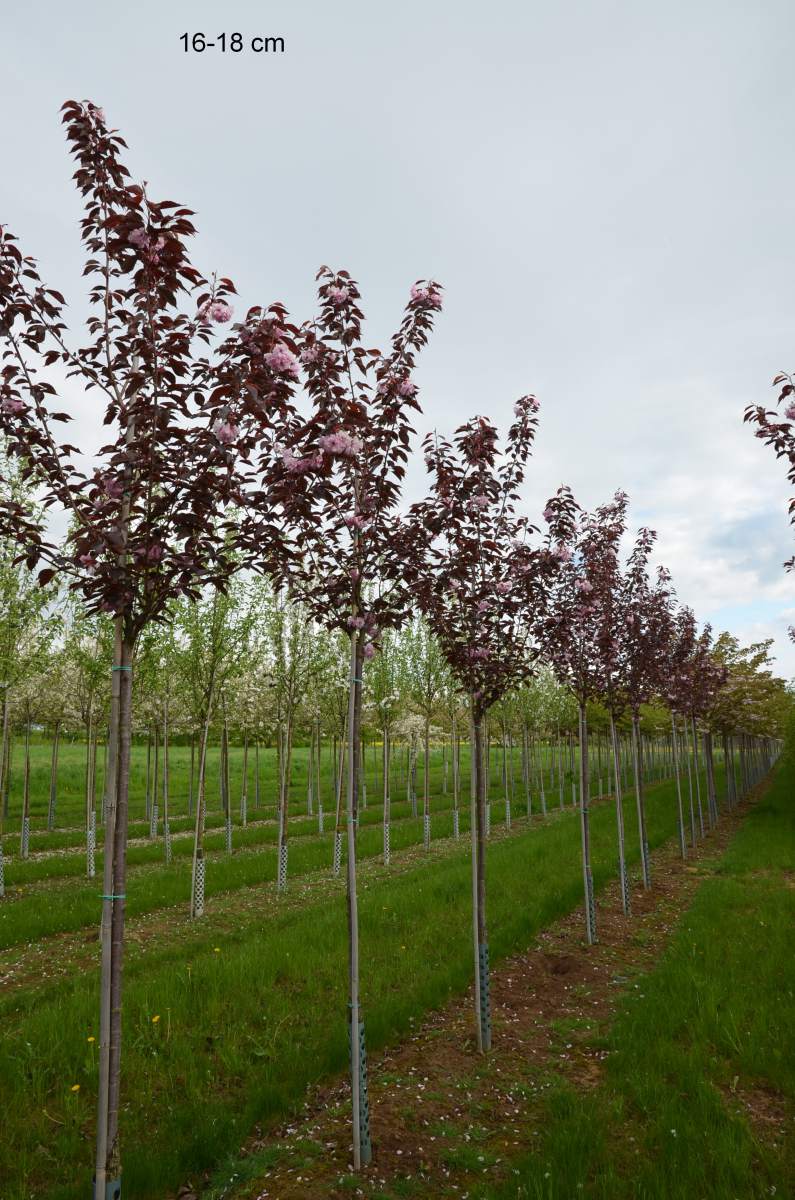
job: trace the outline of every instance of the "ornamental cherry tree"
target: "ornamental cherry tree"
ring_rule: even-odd
[[[504,453],[500,449],[497,428],[484,417],[475,417],[457,430],[453,442],[430,435],[425,440],[426,464],[433,480],[428,498],[413,506],[403,534],[402,550],[418,601],[459,685],[469,698],[472,753],[472,792],[473,934],[475,961],[475,1014],[478,1049],[489,1050],[491,1038],[485,861],[487,773],[484,762],[484,722],[491,707],[528,677],[538,650],[533,630],[544,609],[548,579],[557,571],[558,561],[548,545],[533,549],[526,537],[535,530],[515,510],[537,424],[538,402],[527,395],[517,402]],[[549,504],[546,516],[556,531],[565,524],[573,501],[563,490]]]
[[[243,538],[251,565],[269,570],[269,558],[262,560],[260,544],[268,545],[275,519],[281,528],[285,557],[281,576],[290,596],[301,601],[325,627],[344,631],[349,640],[347,823],[347,887],[354,1169],[370,1159],[364,1026],[359,1001],[359,952],[356,860],[363,665],[377,653],[381,632],[401,625],[410,609],[412,599],[399,549],[402,522],[398,509],[412,432],[410,414],[419,410],[416,383],[411,379],[417,353],[426,343],[441,302],[440,286],[432,281],[415,282],[400,326],[387,353],[363,347],[359,287],[347,272],[333,272],[324,266],[318,273],[320,312],[314,321],[298,327],[285,323],[283,313],[274,313],[269,323],[275,343],[267,359],[293,397],[301,384],[310,412],[293,400],[280,438],[263,439],[258,457],[259,485],[249,495]]]
[[[670,576],[665,568],[659,567],[654,584],[649,579],[649,558],[656,539],[656,532],[643,527],[638,533],[627,563],[620,602],[622,616],[620,620],[621,637],[618,668],[616,673],[617,691],[623,694],[631,715],[634,777],[643,887],[648,890],[651,886],[650,858],[646,829],[643,784],[642,744],[640,730],[640,707],[659,691],[664,678],[665,665],[671,633],[671,597]]]
[[[206,582],[223,586],[234,563],[224,512],[237,495],[247,455],[280,411],[281,381],[259,353],[262,336],[234,333],[213,350],[212,326],[230,321],[233,284],[227,279],[206,280],[190,261],[187,244],[194,231],[190,210],[171,201],[153,202],[144,187],[132,183],[120,156],[125,144],[93,103],[68,101],[62,109],[68,143],[77,165],[74,178],[85,204],[82,224],[90,307],[83,344],[75,344],[65,324],[65,297],[42,282],[35,260],[23,254],[8,227],[0,228],[0,337],[3,349],[0,377],[0,429],[25,478],[37,487],[44,509],[60,508],[67,514],[71,529],[61,549],[50,543],[43,521],[21,503],[10,500],[0,510],[0,534],[15,538],[23,558],[45,584],[57,573],[82,600],[85,612],[110,614],[115,624],[107,818],[102,899],[99,1084],[95,1194],[103,1199],[122,1194],[119,1132],[122,980],[132,677],[136,646],[147,625],[164,619],[169,600],[196,596]],[[96,415],[108,432],[90,471],[75,462],[76,446],[57,441],[56,425],[71,419],[59,397],[65,376],[97,401]]]
[[[601,506],[591,514],[580,511],[579,516],[568,523],[555,550],[562,563],[553,592],[544,631],[546,653],[559,680],[569,688],[577,701],[579,718],[579,777],[582,855],[586,935],[590,945],[597,936],[590,849],[590,773],[588,763],[587,703],[608,692],[617,657],[615,602],[618,576],[618,546],[625,527],[626,497],[618,492],[612,503]],[[626,872],[623,863],[623,815],[617,786],[617,808],[622,887],[626,912],[627,902]],[[617,748],[613,724],[615,766]]]
[[[661,681],[661,693],[669,708],[671,717],[673,764],[677,791],[679,837],[682,858],[686,858],[686,843],[681,788],[679,729],[677,718],[688,713],[690,704],[691,676],[690,665],[694,655],[697,636],[697,625],[692,609],[682,606],[672,613],[671,632],[668,641],[664,672]],[[692,775],[689,757],[687,763],[689,790],[689,812],[691,835],[691,845],[695,848],[696,838]]]
[[[694,640],[691,652],[683,667],[684,686],[682,695],[683,711],[689,720],[693,751],[700,829],[702,838],[705,833],[701,797],[698,752],[698,722],[707,717],[727,679],[727,668],[715,657],[711,624],[706,624],[701,633]],[[707,819],[710,828],[714,828],[718,818],[714,773],[713,751],[711,730],[708,725],[704,737],[704,745],[707,791]]]

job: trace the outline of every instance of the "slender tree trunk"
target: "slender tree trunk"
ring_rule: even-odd
[[[641,746],[639,716],[637,712],[633,712],[632,723],[633,768],[634,772],[641,865],[642,880],[644,888],[648,890],[651,886],[649,852],[646,831],[643,780],[643,765],[641,759]]]
[[[700,779],[700,769],[698,751],[698,745],[697,728],[695,715],[691,715],[691,727],[693,762],[693,772],[695,780],[696,799],[698,814],[700,835],[703,840],[705,834],[705,829],[701,796]]]
[[[716,791],[712,732],[708,729],[704,734],[704,752],[706,771],[708,818],[710,827],[714,829],[718,821],[717,796]]]
[[[95,1169],[95,1200],[105,1200],[108,1120],[111,995],[110,991],[112,951],[111,933],[113,909],[114,875],[114,855],[117,807],[119,716],[122,667],[122,623],[120,618],[115,618],[113,663],[111,669],[111,694],[108,759],[103,802],[106,815],[104,839],[102,912],[100,932],[101,955],[98,1072],[97,1129]]]
[[[486,789],[488,768],[484,769],[484,719],[481,715],[474,723],[475,811],[476,878],[475,883],[477,939],[478,946],[479,1012],[480,1035],[478,1045],[484,1053],[491,1049],[491,1020],[489,950],[486,911],[486,808],[487,802]]]
[[[610,731],[615,783],[615,797],[619,863],[619,877],[623,912],[628,917],[631,912],[631,896],[626,865],[623,803],[620,776],[620,749],[613,711],[610,711]]]
[[[338,748],[335,741],[334,751],[335,779],[335,798],[336,802],[334,846],[333,851],[333,875],[339,875],[341,868],[341,852],[343,836],[342,809],[343,774],[345,762],[348,728],[347,721]]]
[[[154,839],[157,835],[159,820],[159,759],[160,737],[159,724],[155,722],[153,731],[154,735],[154,746],[150,819],[150,838]]]
[[[429,793],[430,787],[430,719],[426,714],[424,729],[424,749],[423,782],[424,793],[423,802],[423,844],[426,851],[430,850],[430,797]]]
[[[47,827],[48,831],[52,831],[55,826],[55,822],[57,799],[57,778],[60,737],[60,721],[56,720],[54,724],[53,740],[51,758]]]
[[[85,806],[86,862],[86,869],[87,879],[95,878],[95,824],[94,801],[95,769],[95,742],[93,732],[93,718],[89,709],[86,731],[87,742],[86,747]]]
[[[240,807],[240,816],[242,825],[245,829],[247,825],[248,778],[248,736],[247,729],[244,725],[243,734],[243,754],[242,777]]]
[[[20,845],[20,857],[27,860],[29,853],[30,815],[30,729],[31,725],[30,706],[29,703],[26,707],[25,741],[24,748],[23,787],[22,819]]]
[[[288,718],[284,735],[283,767],[281,785],[280,818],[279,822],[278,843],[277,890],[283,892],[287,882],[288,854],[288,825],[292,740],[292,713]]]
[[[164,851],[166,864],[170,865],[172,858],[172,849],[169,816],[169,707],[167,698],[164,705],[163,722],[163,776],[162,783]]]
[[[483,1026],[481,1000],[481,961],[480,946],[478,890],[478,773],[474,709],[474,701],[470,695],[470,823],[473,945],[474,951],[474,1012],[477,1048],[480,1053],[484,1052]]]
[[[193,814],[194,790],[195,754],[195,730],[192,729],[190,743],[190,761],[187,811],[189,817]]]
[[[578,701],[579,727],[579,781],[582,849],[586,934],[589,946],[597,940],[595,906],[590,849],[589,795],[590,787],[588,768],[588,739],[586,706],[584,701]]]
[[[452,717],[451,740],[452,775],[453,795],[453,834],[455,839],[460,838],[460,812],[459,808],[460,798],[460,749],[456,715],[454,710]]]
[[[687,740],[687,724],[685,723],[683,730],[683,740],[685,751],[685,759],[687,771],[689,803],[689,812],[691,832],[691,847],[695,848],[696,842],[696,831],[694,801],[694,795],[690,753]]]
[[[206,867],[204,857],[203,842],[206,814],[206,775],[208,744],[214,697],[214,675],[208,693],[207,707],[200,746],[196,809],[195,817],[190,914],[191,920],[203,916],[206,879],[205,875]]]
[[[107,1174],[108,1182],[119,1180],[121,1169],[119,1130],[121,1045],[122,1041],[122,979],[126,884],[126,861],[128,810],[128,795],[131,741],[131,699],[133,644],[122,639],[120,668],[119,724],[116,815],[114,834],[113,891],[111,928],[110,999],[110,1038],[108,1072],[108,1099]]]
[[[349,943],[349,991],[353,1148],[354,1170],[359,1170],[371,1160],[367,1091],[364,1024],[360,1011],[359,982],[359,937],[356,862],[356,833],[358,813],[357,778],[358,774],[362,665],[363,660],[357,631],[352,631],[351,638],[348,724],[347,829],[347,886],[346,890]]]
[[[384,725],[382,734],[383,738],[383,862],[385,866],[389,866],[391,859],[390,805],[389,754],[389,732],[388,727]]]
[[[677,797],[678,830],[682,860],[686,859],[686,844],[679,764],[679,756],[675,718],[672,711],[671,715],[672,733],[672,745],[673,767],[675,777]]]
[[[9,812],[10,749],[11,751],[9,719],[10,708],[9,699],[9,686],[5,683],[4,690],[2,730],[2,740],[0,744],[0,753],[2,757],[0,761],[0,794],[2,805],[2,820],[8,819]]]

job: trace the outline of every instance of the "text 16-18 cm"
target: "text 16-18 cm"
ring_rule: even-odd
[[[256,36],[248,38],[239,33],[222,33],[215,35],[215,40],[209,40],[202,32],[192,33],[184,33],[180,38],[184,51],[201,53],[207,50],[219,49],[223,52],[242,53],[245,49],[257,53],[265,53],[272,52],[283,53],[285,49],[285,40],[281,37],[270,37]]]

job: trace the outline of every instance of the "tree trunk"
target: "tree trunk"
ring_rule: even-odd
[[[240,815],[241,823],[244,829],[247,825],[248,780],[248,736],[247,729],[244,725],[243,734],[243,752],[242,775],[240,807]]]
[[[453,835],[456,840],[460,835],[460,813],[459,809],[460,797],[460,749],[456,715],[454,711],[452,717],[451,741],[452,779],[453,791]]]
[[[55,826],[55,821],[57,798],[57,777],[60,736],[60,721],[56,720],[54,724],[53,740],[51,760],[47,824],[48,831],[52,831]]]
[[[193,856],[190,913],[191,920],[203,916],[206,879],[203,849],[203,842],[206,813],[206,771],[209,734],[214,698],[214,678],[211,678],[201,742],[200,746]]]
[[[349,943],[349,995],[353,1143],[354,1171],[370,1162],[371,1154],[367,1092],[364,1024],[360,1012],[359,985],[359,937],[356,865],[356,833],[358,817],[358,773],[359,761],[362,663],[363,659],[357,632],[351,634],[348,725],[347,814],[347,886],[346,890]]]
[[[718,820],[717,799],[715,781],[713,746],[712,732],[708,730],[704,734],[704,751],[706,770],[708,817],[711,828],[715,828]]]
[[[624,825],[622,792],[620,778],[620,749],[614,716],[611,710],[610,715],[610,731],[615,783],[615,799],[618,843],[619,861],[619,878],[621,891],[623,912],[628,917],[631,912],[631,899],[628,875],[626,866]]]
[[[10,705],[9,700],[9,689],[7,683],[4,688],[2,731],[2,739],[0,745],[0,795],[2,806],[2,819],[7,820],[9,813],[10,748],[11,750],[9,720]]]
[[[166,864],[170,865],[172,858],[172,850],[169,817],[169,716],[168,699],[164,703],[163,726],[163,777],[162,781],[163,817],[164,851]]]
[[[430,797],[429,793],[430,785],[430,747],[429,743],[430,719],[426,714],[424,729],[424,749],[423,782],[424,795],[423,800],[423,844],[426,851],[430,850]]]
[[[119,1130],[122,993],[123,946],[124,937],[129,776],[131,740],[131,701],[133,644],[123,638],[118,673],[120,677],[119,692],[117,791],[113,851],[113,888],[110,894],[112,901],[111,931],[109,1051],[108,1070],[108,1114],[106,1174],[108,1182],[119,1181],[121,1169]]]
[[[117,797],[119,705],[121,677],[122,631],[121,619],[116,618],[113,663],[111,670],[111,698],[108,743],[108,761],[104,790],[105,829],[103,861],[103,889],[100,934],[101,954],[98,1071],[97,1129],[95,1169],[95,1195],[98,1200],[105,1200],[106,1161],[107,1155],[110,1024],[111,930],[113,906],[113,874]]]
[[[695,715],[691,715],[691,728],[693,763],[693,771],[695,782],[696,799],[698,814],[700,835],[703,839],[705,835],[705,829],[702,804],[700,782],[700,770],[698,750],[698,741],[696,720]]]
[[[385,724],[382,731],[383,741],[383,862],[386,867],[390,864],[391,854],[390,809],[389,751],[389,730]]]
[[[474,881],[475,922],[477,945],[478,1049],[485,1053],[491,1048],[491,1021],[489,951],[486,912],[486,879],[485,875],[486,831],[486,791],[489,768],[484,763],[484,716],[479,714],[474,721],[474,751],[473,760],[475,784],[474,788],[473,839],[475,875]]]
[[[636,711],[632,714],[632,732],[633,766],[635,786],[642,879],[644,888],[648,890],[651,886],[649,852],[646,831],[640,738],[640,728],[639,715]]]
[[[589,946],[597,940],[595,907],[590,850],[590,830],[589,815],[590,785],[588,767],[588,742],[587,719],[585,702],[581,700],[578,704],[579,724],[579,778],[582,854],[586,931]]]
[[[30,814],[30,729],[31,725],[30,706],[26,706],[25,742],[24,751],[22,820],[20,844],[20,858],[27,859],[29,852]]]
[[[680,775],[676,726],[673,711],[671,715],[672,733],[672,745],[673,767],[675,777],[677,796],[678,828],[681,855],[683,860],[686,859],[686,845]]]

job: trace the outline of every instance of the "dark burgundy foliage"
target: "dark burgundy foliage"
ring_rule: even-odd
[[[550,599],[549,612],[544,628],[546,654],[558,678],[567,685],[581,704],[602,695],[616,700],[618,674],[620,667],[623,614],[621,597],[622,583],[618,554],[621,537],[625,529],[627,498],[623,492],[617,492],[613,500],[590,513],[579,510],[567,528],[557,551],[563,562]]]
[[[539,650],[535,635],[545,612],[548,584],[561,566],[555,547],[569,523],[575,502],[564,488],[548,504],[549,532],[543,546],[533,549],[527,538],[537,530],[515,511],[537,424],[537,401],[528,395],[517,403],[504,454],[500,452],[497,430],[486,418],[476,417],[456,431],[453,443],[430,434],[424,441],[426,464],[433,478],[429,497],[412,508],[400,548],[418,605],[427,618],[461,687],[471,695],[475,720],[529,674]]]
[[[279,437],[263,445],[258,457],[259,487],[248,495],[242,542],[249,560],[257,565],[260,545],[277,511],[286,528],[282,573],[293,595],[301,598],[327,627],[362,632],[365,655],[373,653],[380,630],[401,624],[413,604],[399,550],[402,522],[398,508],[412,434],[411,413],[420,411],[413,375],[416,353],[425,345],[441,302],[440,286],[433,281],[415,283],[399,329],[387,353],[363,347],[359,287],[347,272],[320,268],[319,317],[281,340],[282,386],[294,392],[301,382],[312,406],[307,416],[292,398]]]
[[[0,230],[0,336],[5,344],[0,382],[0,426],[10,449],[40,486],[45,508],[60,504],[70,516],[72,532],[65,550],[49,544],[41,527],[12,505],[0,513],[1,531],[16,535],[28,564],[50,563],[39,575],[43,582],[64,571],[86,598],[88,610],[122,615],[127,639],[132,641],[148,621],[160,618],[171,596],[192,595],[207,581],[222,583],[230,567],[231,544],[223,529],[224,512],[239,496],[238,472],[281,404],[282,382],[265,361],[281,311],[278,307],[261,320],[256,312],[214,351],[208,350],[212,323],[232,316],[226,300],[235,290],[228,278],[206,280],[190,263],[186,244],[194,232],[190,210],[171,201],[153,202],[142,187],[132,183],[119,155],[125,144],[93,104],[68,102],[63,109],[68,141],[78,165],[74,178],[86,202],[82,228],[91,307],[86,345],[73,346],[64,319],[65,297],[42,283],[34,259],[24,256],[7,228]],[[73,462],[78,447],[55,441],[54,425],[71,418],[59,409],[58,378],[64,371],[98,400],[105,425],[114,427],[113,440],[99,449],[97,468],[87,477]],[[182,299],[191,299],[190,312],[179,311]]]

